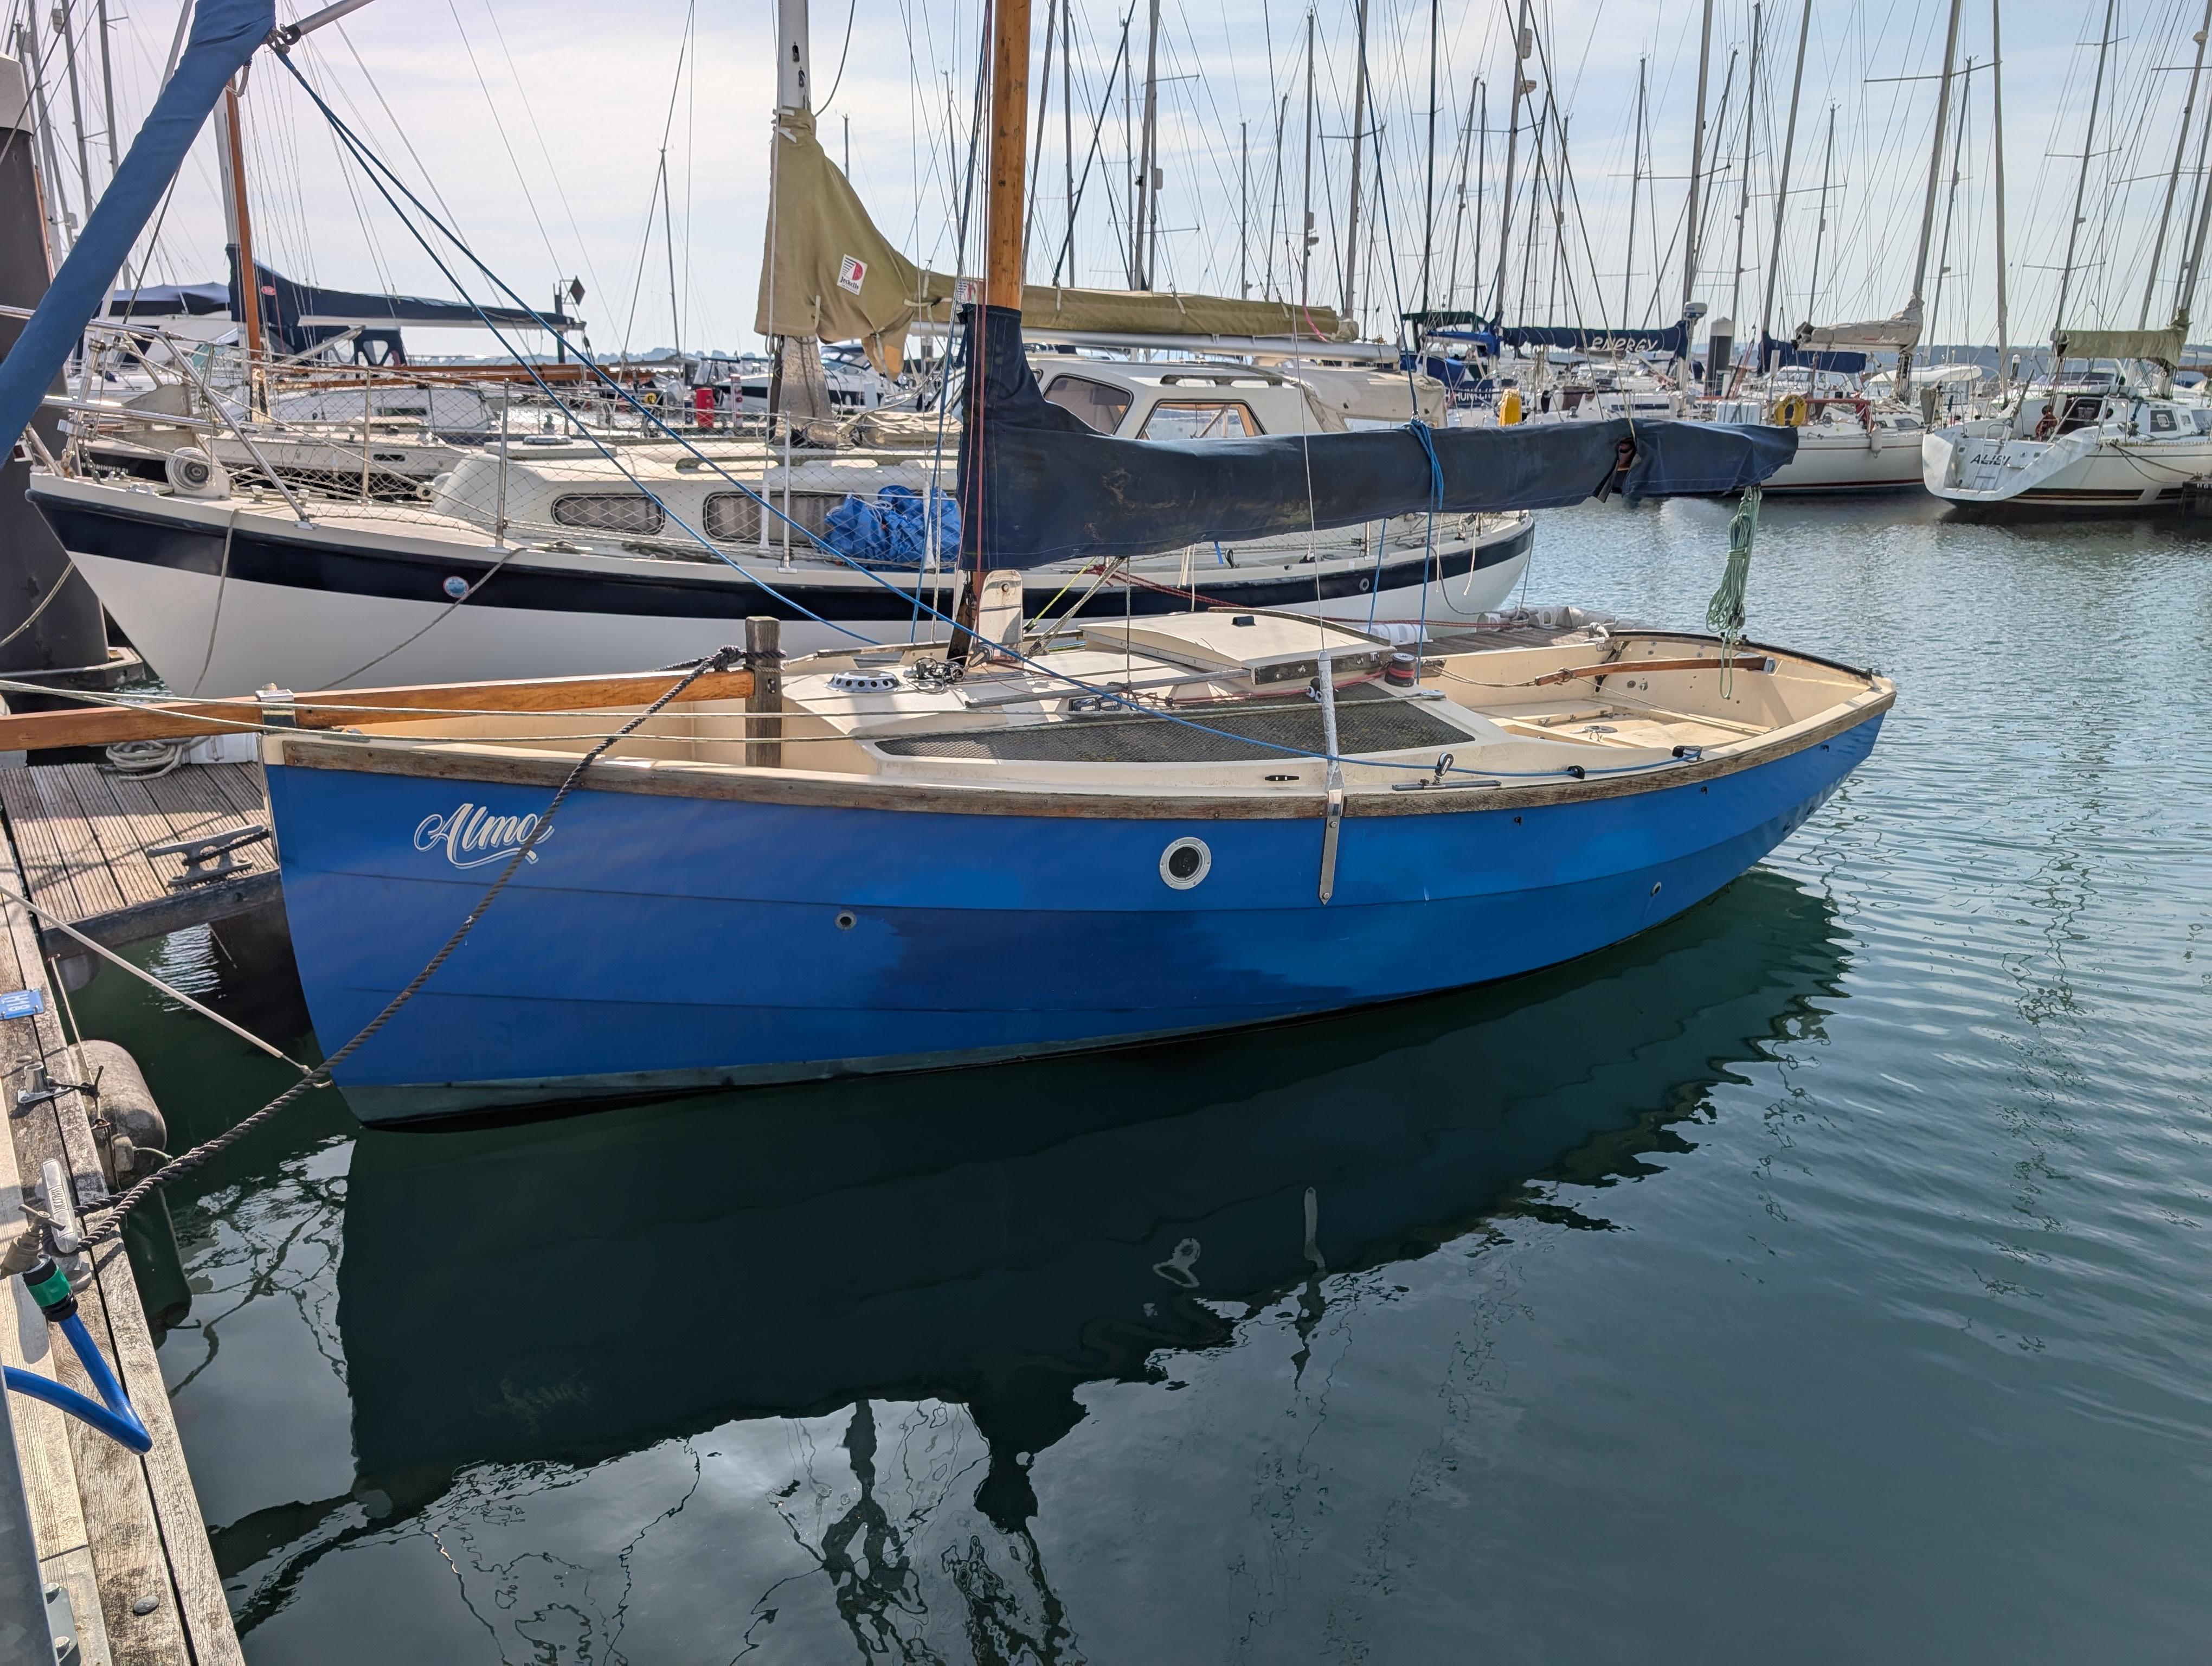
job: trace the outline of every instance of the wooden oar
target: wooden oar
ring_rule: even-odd
[[[254,698],[164,702],[130,707],[97,706],[0,716],[0,751],[105,745],[124,741],[173,739],[240,732],[275,722],[307,729],[337,729],[374,721],[377,713],[556,713],[649,704],[688,674],[679,671],[588,677],[319,691],[267,703]],[[685,699],[714,700],[751,697],[754,683],[751,671],[704,673],[694,683]]]
[[[1582,679],[1596,679],[1613,675],[1634,672],[1654,672],[1729,669],[1773,672],[1776,662],[1770,655],[1739,655],[1726,659],[1687,658],[1617,661],[1561,670],[1534,678],[1528,686],[1541,686]]]

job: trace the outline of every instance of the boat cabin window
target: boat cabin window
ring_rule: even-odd
[[[661,531],[665,516],[659,505],[641,493],[624,494],[574,494],[558,496],[553,503],[553,519],[559,526],[633,535],[653,535]]]
[[[2095,424],[2100,418],[2103,402],[2100,396],[2073,396],[2066,400],[2065,413],[2057,427],[2057,434],[2063,435],[2082,427]]]
[[[1248,404],[1239,400],[1178,400],[1158,401],[1146,417],[1139,438],[1178,441],[1249,438],[1263,433]]]
[[[757,544],[762,541],[762,520],[768,520],[766,543],[779,547],[784,543],[784,513],[798,525],[790,533],[794,548],[808,543],[797,528],[826,537],[830,513],[845,501],[845,493],[791,492],[787,509],[781,491],[771,490],[769,494],[774,509],[764,512],[757,500],[746,493],[717,492],[707,496],[702,511],[703,530],[709,539],[722,544]]]
[[[2177,431],[2178,426],[2173,411],[2166,409],[2154,409],[2150,413],[2149,426],[2152,432],[2171,434]]]
[[[1096,431],[1109,435],[1115,432],[1133,402],[1132,395],[1126,391],[1083,377],[1063,374],[1055,379],[1044,391],[1047,400],[1076,415]]]

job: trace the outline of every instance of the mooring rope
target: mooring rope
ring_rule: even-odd
[[[333,1072],[383,1029],[426,985],[457,950],[544,838],[556,814],[594,763],[680,696],[709,672],[732,669],[743,652],[727,646],[692,666],[690,672],[626,725],[581,756],[495,879],[455,930],[421,970],[353,1038],[269,1103],[228,1130],[180,1154],[100,1207],[106,1217],[100,1226],[81,1236],[88,1247],[117,1237],[129,1213],[161,1187],[196,1170],[307,1092],[331,1085]]]
[[[1706,617],[1708,628],[1720,635],[1722,643],[1718,692],[1723,700],[1731,697],[1733,658],[1745,635],[1745,604],[1750,560],[1762,496],[1759,486],[1747,487],[1729,528],[1729,550],[1722,581],[1710,602]]]

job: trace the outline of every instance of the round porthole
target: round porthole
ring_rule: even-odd
[[[1173,841],[1163,852],[1159,863],[1160,878],[1172,889],[1192,890],[1206,878],[1212,865],[1211,851],[1204,841],[1193,836]]]
[[[445,578],[442,587],[445,593],[450,598],[458,600],[466,596],[469,587],[467,581],[460,576],[454,575]]]

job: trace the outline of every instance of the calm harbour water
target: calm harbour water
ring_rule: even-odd
[[[142,1266],[192,1469],[254,1666],[296,1662],[1338,1661],[2201,1661],[2212,1633],[2212,1146],[2211,526],[2075,523],[2021,530],[1950,523],[1911,502],[1768,506],[1751,573],[1752,632],[1893,675],[1901,697],[1869,766],[1768,863],[1711,903],[1618,950],[1514,983],[1281,1031],[1033,1067],[721,1097],[489,1132],[364,1135],[329,1097],[222,1159],[173,1201],[182,1268]],[[1544,516],[1530,592],[1655,623],[1697,623],[1723,566],[1726,508],[1689,503]],[[273,1094],[289,1073],[110,972],[75,998],[84,1025],[133,1048],[182,1141],[207,1135]],[[296,989],[229,960],[203,930],[144,951],[147,962],[273,1036],[302,1031]]]

